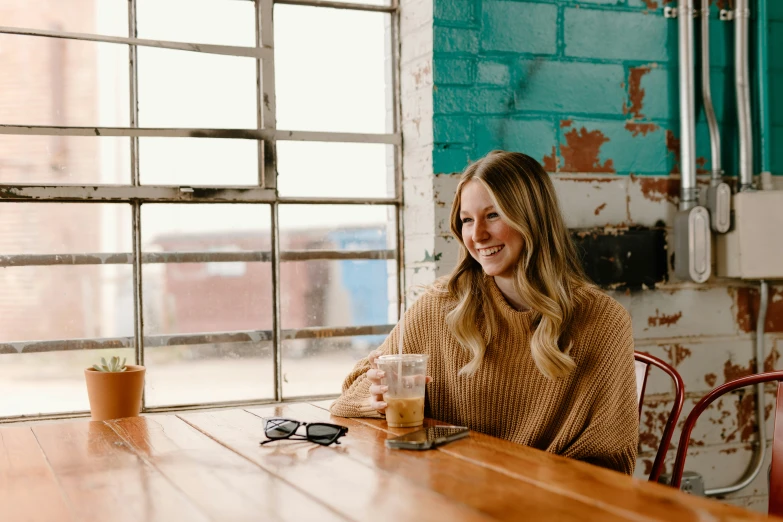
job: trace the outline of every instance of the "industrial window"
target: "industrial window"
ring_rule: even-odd
[[[398,126],[398,6],[379,0],[362,3],[307,0],[80,0],[76,2],[9,2],[0,11],[0,363],[0,420],[70,416],[89,410],[82,369],[113,354],[148,367],[143,411],[231,404],[239,405],[335,395],[355,360],[379,344],[397,320],[400,293],[400,134]]]

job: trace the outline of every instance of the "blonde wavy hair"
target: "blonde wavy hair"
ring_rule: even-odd
[[[572,344],[567,334],[579,302],[579,289],[589,285],[581,266],[576,250],[562,217],[554,188],[549,176],[537,161],[523,153],[494,151],[468,166],[461,177],[452,206],[450,220],[451,230],[460,243],[459,261],[442,288],[456,303],[446,316],[446,323],[454,336],[474,357],[460,370],[461,374],[472,375],[481,364],[486,348],[497,328],[496,310],[491,302],[487,281],[481,266],[469,253],[462,238],[460,213],[462,188],[471,181],[480,182],[486,189],[503,221],[522,235],[523,250],[514,272],[514,285],[519,295],[531,309],[535,328],[531,341],[532,356],[539,371],[550,380],[568,375],[576,366],[569,354]],[[480,318],[484,319],[484,333],[478,330]]]

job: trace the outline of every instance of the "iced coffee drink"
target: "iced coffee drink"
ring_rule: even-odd
[[[386,413],[386,419],[389,427],[414,427],[423,425],[424,414],[426,371],[428,355],[422,354],[404,354],[400,355],[387,355],[377,358],[377,367],[385,373],[381,383],[389,388],[384,395],[384,400],[387,404]]]
[[[384,399],[387,404],[386,413],[386,419],[389,427],[413,427],[423,425],[424,401],[424,396],[409,398],[396,398],[385,396]]]

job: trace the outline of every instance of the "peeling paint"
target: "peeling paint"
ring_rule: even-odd
[[[610,140],[599,130],[588,131],[584,126],[579,129],[573,129],[565,134],[567,144],[560,144],[560,151],[564,162],[560,172],[595,172],[614,173],[613,160],[607,159],[602,165],[599,158],[600,147]]]
[[[730,448],[726,448],[719,450],[719,453],[726,454],[728,455],[736,453],[738,450],[738,448],[734,447]]]
[[[629,69],[628,86],[628,96],[630,101],[630,105],[626,102],[623,108],[623,114],[631,114],[633,118],[645,118],[641,112],[645,91],[641,86],[641,80],[644,75],[650,72],[651,66],[642,66],[640,67],[633,67]]]
[[[692,351],[690,349],[686,348],[679,344],[673,344],[675,345],[665,346],[661,348],[668,354],[670,360],[675,367],[681,362],[692,355]]]
[[[560,124],[560,128],[564,128],[569,127],[572,125],[572,120],[568,119],[566,120],[561,120]]]
[[[680,174],[680,146],[681,140],[675,136],[671,130],[666,130],[666,147],[668,152],[674,155],[674,163],[670,172],[670,174]],[[706,174],[710,172],[709,170],[705,168],[706,162],[706,157],[698,157],[696,160],[696,174]]]
[[[594,212],[595,215],[599,215],[602,210],[607,207],[607,203],[603,203],[596,208]]]
[[[424,67],[413,72],[412,75],[414,79],[415,84],[417,87],[421,85],[423,79],[430,75],[431,71],[431,65],[428,61]]]
[[[649,459],[643,459],[642,462],[644,466],[644,473],[645,475],[649,475],[652,471],[653,464],[654,464],[653,460]]]
[[[664,178],[655,178],[632,176],[632,181],[639,183],[642,194],[646,199],[655,202],[667,201],[675,205],[679,203],[680,179]]]
[[[724,378],[725,382],[727,382],[738,378],[747,376],[753,374],[753,362],[749,361],[746,367],[735,364],[730,360],[727,360],[724,364]]]
[[[558,159],[556,150],[556,146],[552,146],[552,151],[551,156],[548,155],[544,156],[542,163],[544,168],[547,172],[557,172],[558,163]]]
[[[660,128],[657,124],[653,123],[649,123],[629,122],[631,121],[625,123],[625,129],[632,133],[632,137],[636,137],[640,135],[645,136],[650,132],[658,131]]]
[[[682,312],[680,311],[674,314],[668,315],[664,314],[660,314],[659,310],[656,307],[656,312],[654,316],[648,317],[648,326],[652,327],[663,326],[668,326],[676,324],[682,316]]]
[[[755,331],[760,303],[758,288],[742,287],[740,288],[729,288],[729,292],[733,294],[734,302],[733,309],[737,326],[741,331],[749,333]],[[783,286],[772,286],[770,290],[765,326],[765,332],[783,332]]]
[[[705,383],[710,387],[714,387],[717,381],[717,375],[713,373],[709,373],[704,376]]]
[[[725,436],[724,442],[731,442],[735,440],[738,434],[741,442],[748,442],[756,431],[756,425],[754,421],[755,399],[755,395],[749,393],[745,393],[737,405],[737,428]]]

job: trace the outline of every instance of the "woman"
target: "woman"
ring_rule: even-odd
[[[451,209],[451,230],[460,243],[460,260],[450,276],[438,281],[404,314],[404,352],[429,354],[426,412],[427,416],[508,440],[631,474],[635,464],[638,436],[638,426],[631,319],[622,306],[587,282],[560,212],[552,182],[539,163],[522,153],[495,151],[465,169]],[[381,354],[396,352],[398,325],[377,351],[358,363],[344,382],[342,395],[330,408],[335,416],[382,416],[386,406],[375,360]]]

